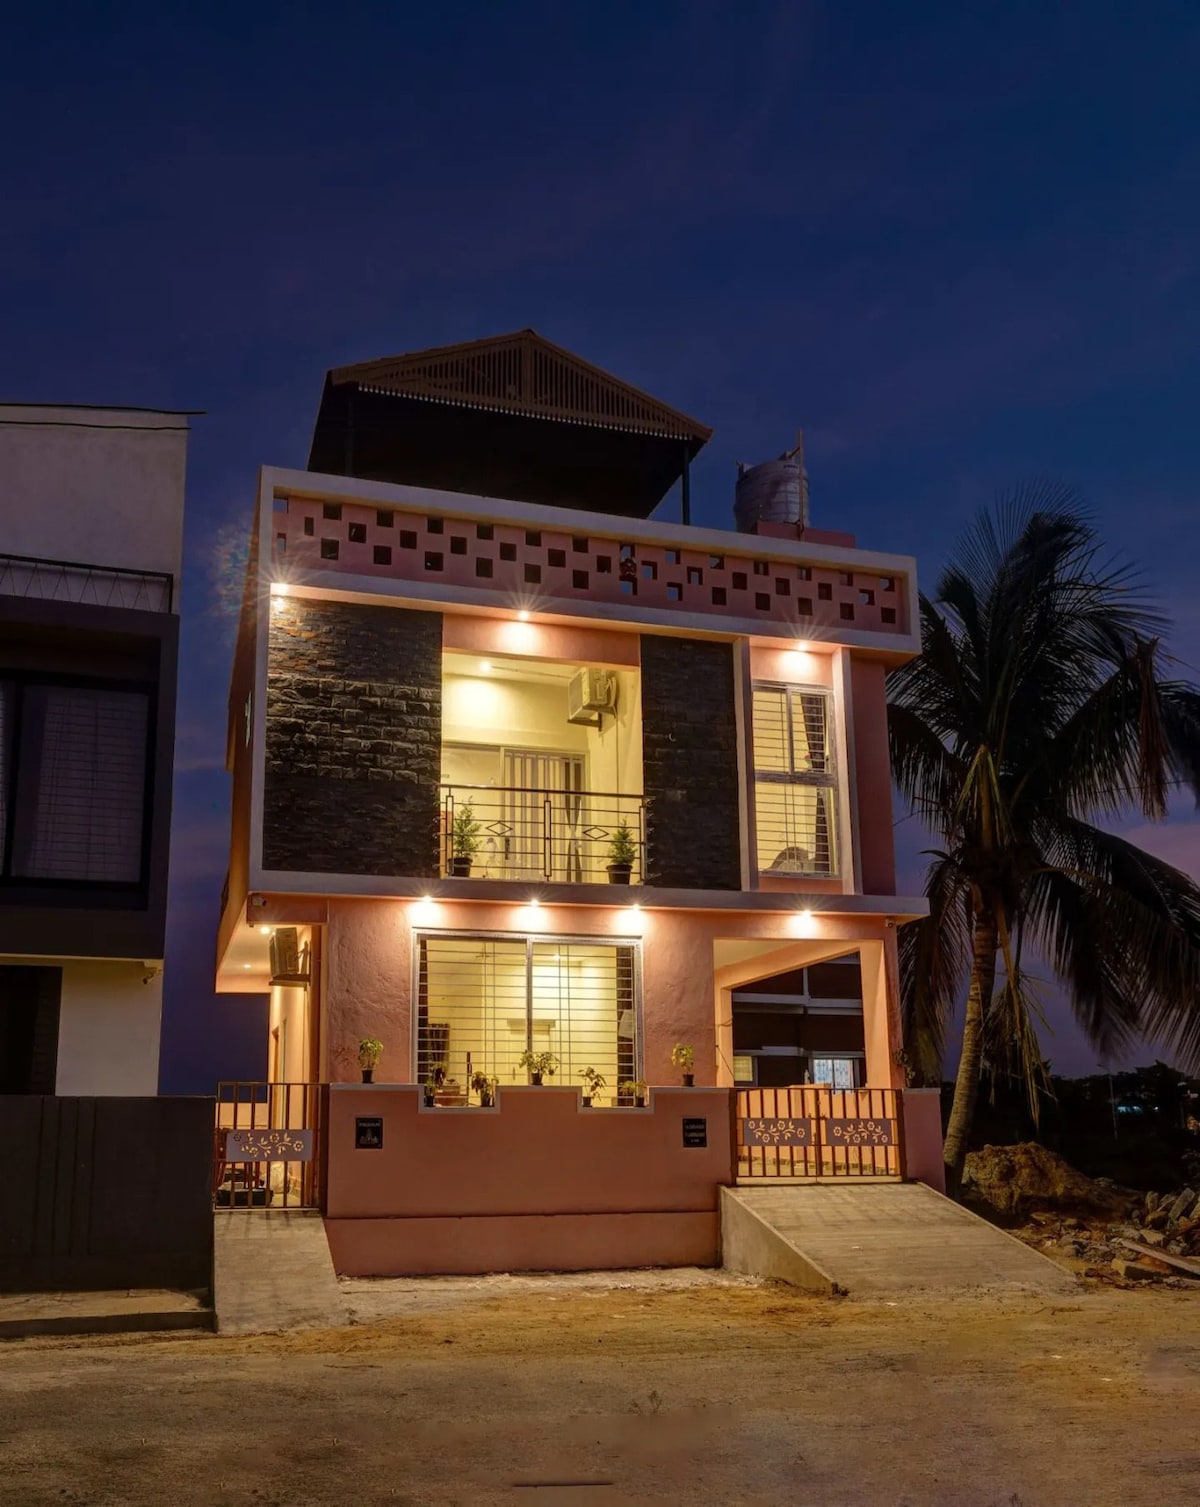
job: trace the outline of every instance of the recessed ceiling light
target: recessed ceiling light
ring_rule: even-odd
[[[481,661],[480,667],[481,673],[489,673],[492,669],[492,665],[490,661]]]
[[[528,610],[520,610],[517,615],[518,620],[524,622],[528,621],[530,617],[530,614]]]
[[[243,964],[243,969],[247,970],[251,969],[252,965],[248,963]]]
[[[258,929],[261,935],[270,935],[273,929],[270,925],[260,925]]]

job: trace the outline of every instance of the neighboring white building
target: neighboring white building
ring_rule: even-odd
[[[67,406],[0,405],[0,1094],[149,1095],[157,1093],[177,674],[179,596],[188,420],[183,413]]]

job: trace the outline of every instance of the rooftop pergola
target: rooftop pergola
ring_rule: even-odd
[[[712,430],[526,329],[517,333],[336,368],[327,373],[308,463],[308,470],[641,518],[647,517],[676,482],[682,480],[686,520],[689,463],[711,436]]]

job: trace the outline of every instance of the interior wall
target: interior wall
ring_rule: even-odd
[[[567,721],[567,691],[565,682],[535,683],[494,678],[484,675],[446,674],[443,683],[443,743],[500,745],[541,751],[588,754],[587,728]]]

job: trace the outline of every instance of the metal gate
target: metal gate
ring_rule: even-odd
[[[781,1178],[815,1179],[867,1177],[899,1179],[903,1174],[902,1118],[900,1112],[900,1091],[889,1088],[836,1089],[808,1085],[783,1088],[743,1089],[737,1092],[737,1178]]]
[[[231,1080],[218,1084],[213,1155],[213,1201],[218,1209],[317,1208],[320,1190],[319,1172],[323,1146],[320,1084],[309,1082],[262,1082]]]

